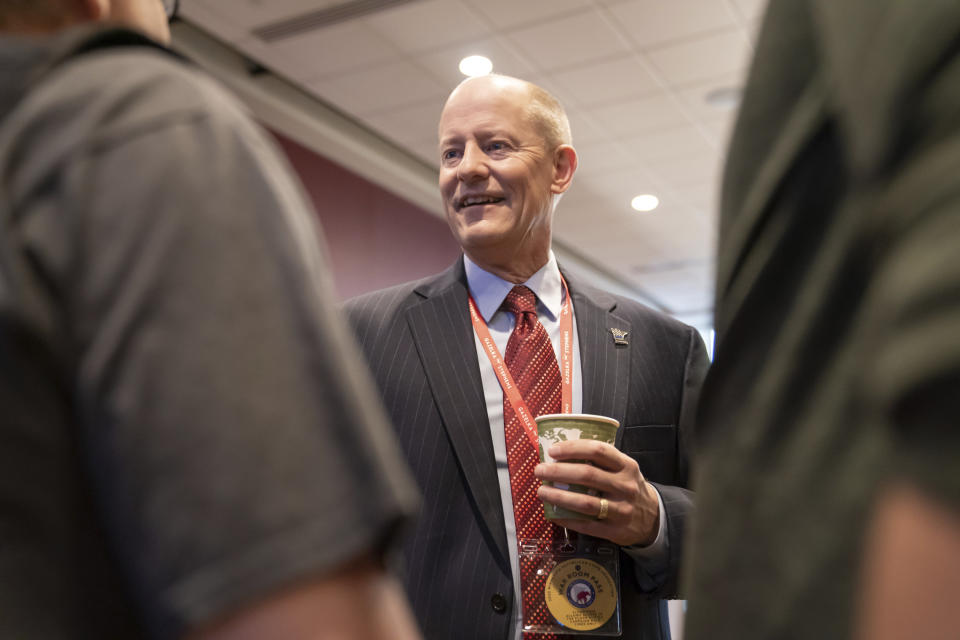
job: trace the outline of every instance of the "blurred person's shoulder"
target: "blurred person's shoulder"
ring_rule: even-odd
[[[72,55],[55,69],[58,98],[66,102],[74,101],[104,119],[98,123],[121,127],[139,124],[152,119],[169,119],[179,117],[204,117],[212,114],[224,117],[237,117],[244,111],[237,101],[215,81],[191,63],[172,52],[132,32],[125,32],[131,35],[112,44],[107,37],[105,43]],[[124,30],[114,29],[114,33],[123,34]]]
[[[119,28],[97,30],[70,30],[50,40],[45,46],[45,52],[24,75],[22,94],[17,104],[5,117],[3,138],[0,143],[7,154],[32,156],[46,167],[76,153],[96,153],[140,135],[179,126],[213,121],[231,128],[254,127],[243,107],[220,86],[192,64],[135,32]]]

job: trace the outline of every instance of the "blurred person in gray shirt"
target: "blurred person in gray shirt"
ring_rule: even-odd
[[[228,94],[164,48],[170,34],[161,0],[0,0],[0,570],[0,637],[22,640],[56,638],[416,638],[411,616],[396,581],[382,568],[396,531],[418,500],[356,347],[336,314],[314,216],[269,141]]]

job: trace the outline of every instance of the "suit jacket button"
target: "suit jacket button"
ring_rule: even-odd
[[[507,601],[504,595],[498,592],[493,595],[491,599],[491,605],[494,611],[498,613],[505,613],[507,606]]]

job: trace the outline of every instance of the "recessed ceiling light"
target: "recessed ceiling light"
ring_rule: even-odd
[[[492,70],[493,66],[491,61],[487,57],[476,55],[472,55],[462,59],[459,64],[459,70],[465,75],[469,77],[475,77],[489,74]]]
[[[709,91],[704,97],[705,102],[709,105],[721,110],[732,110],[738,107],[740,103],[742,95],[742,88],[738,87],[721,87]]]
[[[639,195],[633,198],[631,202],[631,207],[637,211],[644,212],[652,211],[657,208],[659,204],[659,200],[656,196],[649,194],[645,194],[643,195]]]

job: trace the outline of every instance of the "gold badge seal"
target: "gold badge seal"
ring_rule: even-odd
[[[618,601],[616,585],[609,572],[599,563],[583,558],[575,558],[558,563],[548,576],[545,587],[545,600],[548,610],[561,625],[577,631],[590,631],[598,629],[608,622],[616,610]]]

